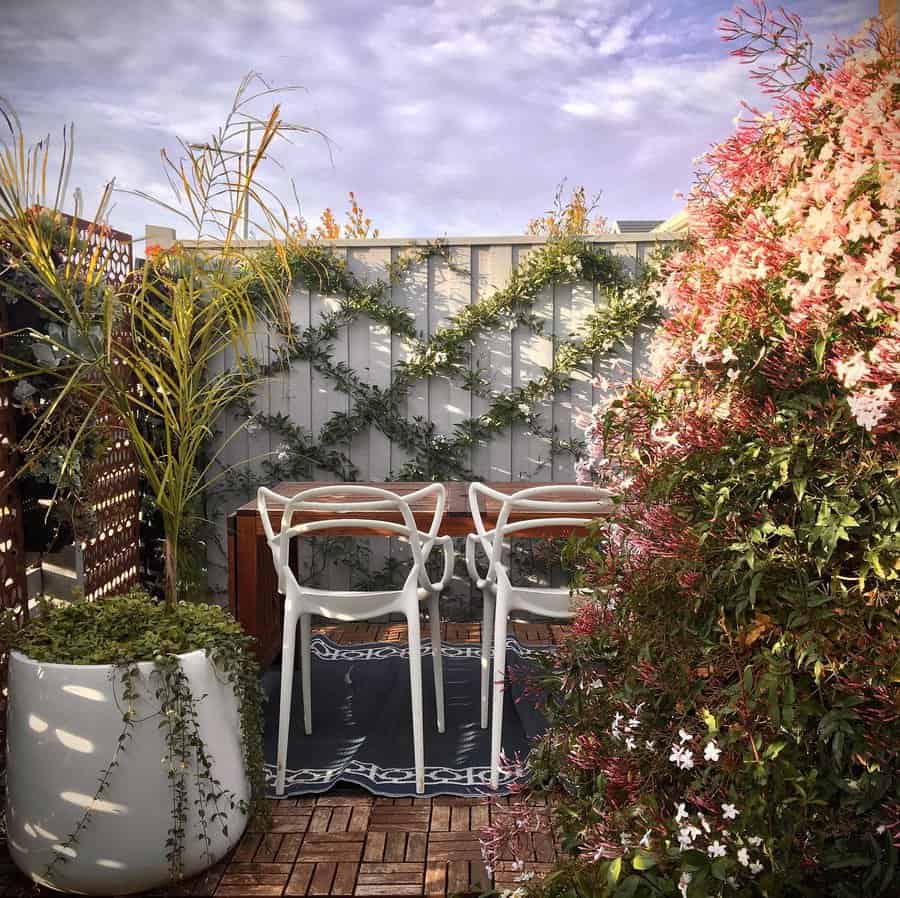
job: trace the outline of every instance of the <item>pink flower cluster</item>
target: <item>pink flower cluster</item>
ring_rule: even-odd
[[[895,430],[900,419],[900,354],[898,202],[900,198],[900,117],[897,100],[900,83],[897,52],[891,38],[872,22],[865,35],[834,48],[832,70],[808,75],[780,92],[773,112],[765,114],[748,108],[734,135],[710,151],[687,204],[690,244],[671,258],[661,300],[670,315],[652,347],[653,377],[657,385],[684,373],[706,380],[723,400],[761,373],[775,390],[790,388],[798,372],[812,368],[820,378],[831,380],[856,424],[879,435]],[[677,426],[657,427],[656,438],[675,446],[686,441]],[[773,70],[756,72],[766,86]]]

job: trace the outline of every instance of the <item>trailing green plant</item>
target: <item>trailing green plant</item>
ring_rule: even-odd
[[[135,705],[138,695],[134,684],[138,676],[138,668],[132,664],[122,664],[112,674],[119,674],[121,685],[120,705],[124,705],[122,716],[122,729],[117,739],[115,748],[110,762],[102,770],[98,779],[98,785],[83,813],[74,828],[60,844],[56,846],[54,856],[44,869],[42,878],[46,881],[51,881],[56,868],[76,856],[81,833],[89,826],[98,803],[108,791],[112,781],[114,770],[119,766],[121,757],[128,745],[133,740],[135,721]],[[6,642],[12,649],[17,647],[14,640],[22,634],[20,630],[11,630],[9,634],[12,638]],[[8,627],[6,621],[0,619],[0,633]]]
[[[54,606],[46,602],[26,625],[19,627],[8,612],[0,620],[0,642],[36,661],[80,665],[110,664],[112,684],[119,683],[118,704],[122,711],[122,727],[110,763],[102,770],[95,794],[71,833],[63,840],[46,873],[73,856],[80,836],[90,823],[98,801],[107,793],[123,754],[135,735],[135,725],[158,719],[165,737],[172,806],[172,822],[165,848],[173,881],[182,878],[190,803],[190,781],[196,788],[195,809],[201,830],[196,836],[209,848],[211,827],[218,826],[227,838],[226,811],[239,807],[244,815],[266,825],[271,813],[265,797],[265,764],[263,752],[263,691],[253,642],[230,615],[217,606],[183,602],[170,605],[156,601],[138,590],[94,603],[80,602]],[[239,706],[241,751],[250,787],[250,803],[239,806],[234,795],[216,779],[213,761],[200,733],[197,713],[203,697],[194,696],[177,655],[201,649],[232,688]],[[152,662],[151,686],[159,708],[151,716],[138,719],[135,714],[139,662]]]

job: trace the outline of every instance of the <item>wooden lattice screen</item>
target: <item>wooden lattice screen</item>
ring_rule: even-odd
[[[88,498],[98,529],[83,545],[84,591],[87,599],[100,597],[125,588],[136,580],[139,570],[139,475],[133,451],[124,432],[110,421],[108,450],[102,459],[94,463],[85,478],[90,485]],[[5,390],[0,397],[0,578],[0,607],[16,609],[22,616],[27,616],[25,572],[20,503],[16,488],[8,482],[15,461],[10,451],[15,439],[15,423],[9,398],[10,390]],[[91,246],[100,245],[111,285],[121,289],[132,269],[133,255],[131,235],[108,228],[98,228],[87,221],[77,220],[79,237]]]
[[[117,592],[134,583],[138,576],[140,561],[139,532],[139,474],[134,454],[126,434],[109,421],[109,447],[103,458],[92,466],[88,476],[90,487],[88,496],[98,529],[84,544],[84,592],[88,600]],[[99,230],[84,221],[79,221],[79,237],[93,246],[99,243],[106,262],[106,269],[110,282],[121,289],[133,268],[133,246],[130,234],[107,228]]]
[[[17,488],[10,483],[15,471],[14,447],[16,437],[10,385],[0,386],[0,609],[12,609],[20,620],[28,616],[21,500]],[[0,331],[6,332],[7,327],[6,304],[0,303]]]

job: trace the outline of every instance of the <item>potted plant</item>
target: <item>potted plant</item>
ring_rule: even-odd
[[[47,164],[47,143],[27,149],[14,113],[3,110],[12,138],[0,159],[0,246],[15,260],[17,297],[36,306],[44,325],[6,336],[4,380],[51,373],[56,385],[38,405],[25,445],[25,468],[55,444],[56,421],[74,401],[89,410],[64,451],[62,469],[73,462],[81,442],[115,423],[132,447],[143,478],[161,516],[165,533],[164,602],[139,592],[96,602],[46,608],[23,628],[2,633],[9,648],[7,819],[9,849],[16,864],[35,881],[62,891],[98,894],[134,893],[198,873],[221,858],[238,840],[250,815],[265,816],[260,683],[251,641],[219,607],[185,601],[182,558],[191,532],[202,517],[203,490],[215,476],[216,453],[209,448],[223,412],[256,382],[256,368],[246,361],[249,337],[261,316],[277,313],[288,280],[270,264],[262,272],[234,241],[251,199],[262,210],[267,235],[279,222],[256,182],[257,168],[277,136],[292,127],[280,122],[277,104],[265,119],[250,114],[250,77],[243,82],[225,126],[205,145],[182,144],[187,160],[169,164],[171,177],[200,238],[215,224],[224,243],[215,253],[182,249],[153,253],[123,292],[114,291],[105,275],[106,258],[96,249],[111,186],[107,190],[85,242],[75,223],[57,212],[69,171],[63,163],[55,200],[49,204],[41,176]],[[227,349],[234,354],[233,368],[216,373],[209,365]],[[257,146],[240,154],[229,149],[232,140],[253,137]],[[32,355],[8,348],[39,347]]]

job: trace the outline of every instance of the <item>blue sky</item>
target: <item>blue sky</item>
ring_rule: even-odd
[[[744,67],[731,57],[714,29],[731,4],[690,0],[662,3],[610,0],[439,0],[399,3],[364,0],[154,0],[106,2],[95,0],[4,0],[0,28],[0,92],[15,105],[28,137],[58,136],[63,122],[75,121],[77,162],[72,177],[90,202],[110,177],[120,185],[168,195],[158,150],[174,150],[176,138],[201,139],[223,119],[240,78],[252,68],[277,85],[300,84],[306,89],[284,98],[284,117],[325,131],[333,147],[309,136],[279,150],[272,186],[293,203],[289,178],[293,178],[305,216],[315,218],[325,204],[343,211],[347,191],[354,190],[386,237],[520,233],[529,218],[547,208],[561,177],[601,194],[600,212],[612,218],[663,218],[680,208],[673,192],[690,188],[693,158],[730,131],[740,98],[757,99]],[[877,0],[800,0],[792,5],[822,47],[831,34],[851,35],[877,7]],[[145,223],[175,224],[172,214],[120,193],[110,219],[113,225],[141,237]]]

